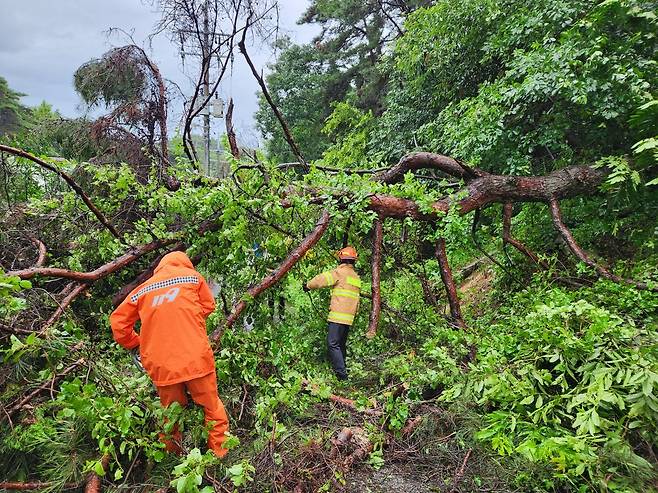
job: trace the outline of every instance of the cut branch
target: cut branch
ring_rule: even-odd
[[[332,402],[348,409],[352,411],[374,416],[380,416],[382,413],[382,411],[378,409],[367,408],[362,410],[358,409],[355,401],[351,399],[340,396],[334,394],[330,394],[325,398]],[[318,386],[306,380],[302,380],[302,388],[312,391],[318,391]]]
[[[278,282],[301,260],[308,250],[318,242],[325,232],[329,224],[330,216],[328,210],[323,210],[322,213],[313,230],[286,258],[275,270],[258,284],[248,289],[246,296],[251,299],[255,298],[270,287]],[[221,337],[225,328],[232,326],[247,306],[248,302],[244,298],[233,306],[231,313],[224,324],[211,335],[211,339],[213,343],[217,343]]]
[[[577,258],[596,271],[602,277],[618,283],[624,283],[635,287],[639,289],[654,291],[658,292],[658,287],[649,287],[646,283],[634,281],[617,276],[595,261],[579,246],[568,227],[564,223],[562,219],[561,210],[557,199],[552,199],[549,203],[552,219],[555,227],[567,245]]]
[[[94,471],[91,471],[87,478],[87,483],[85,487],[85,493],[100,493],[101,489],[101,482],[102,478]],[[107,473],[110,459],[110,454],[104,454],[101,459],[101,464],[104,471]]]
[[[70,175],[58,169],[52,165],[29,153],[23,150],[0,144],[0,150],[19,157],[27,159],[45,168],[61,177],[75,192],[83,201],[89,209],[105,227],[111,234],[124,243],[123,239],[119,233],[110,222],[103,214],[93,203],[89,197]]]
[[[381,268],[381,256],[383,236],[383,225],[381,219],[376,219],[373,224],[373,246],[371,262],[372,280],[372,289],[371,287],[372,300],[369,324],[366,337],[371,338],[375,337],[379,323],[381,310],[380,270]]]
[[[445,238],[442,237],[437,240],[435,253],[440,267],[440,275],[445,286],[450,308],[451,316],[454,322],[461,328],[466,328],[461,311],[460,302],[458,297],[456,285],[453,278],[451,269],[447,258]]]

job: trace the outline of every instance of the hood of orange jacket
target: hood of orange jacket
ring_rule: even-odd
[[[194,269],[193,265],[191,261],[188,256],[183,252],[179,251],[175,251],[165,255],[160,261],[154,271],[154,273],[157,273],[161,270],[166,267]]]
[[[139,346],[141,359],[145,369],[157,386],[166,386],[198,378],[214,371],[214,356],[208,340],[205,319],[215,308],[214,298],[203,276],[195,270],[188,256],[182,252],[173,252],[164,256],[154,271],[154,275],[132,291],[110,317],[114,339],[128,350]],[[141,319],[141,327],[138,335],[134,330],[136,321]]]

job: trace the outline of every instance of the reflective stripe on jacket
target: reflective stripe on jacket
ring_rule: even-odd
[[[111,327],[115,341],[127,349],[132,349],[139,346],[142,364],[156,386],[172,385],[204,376],[215,370],[214,356],[210,346],[206,330],[205,319],[215,308],[214,298],[205,280],[194,268],[187,255],[181,252],[172,252],[162,258],[152,277],[133,290],[110,316]],[[141,319],[141,328],[138,335],[134,329],[136,321]]]
[[[330,309],[328,317],[328,321],[347,325],[352,325],[356,313],[358,308],[361,285],[361,280],[351,264],[340,264],[336,269],[319,274],[307,283],[308,289],[317,289],[327,287],[332,287]]]

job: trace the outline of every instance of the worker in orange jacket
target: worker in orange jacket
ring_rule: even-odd
[[[349,331],[358,308],[361,285],[360,278],[354,269],[354,265],[358,257],[356,250],[350,245],[338,251],[339,266],[333,270],[321,273],[306,283],[303,287],[304,291],[327,287],[332,287],[330,309],[328,317],[328,333],[327,337],[328,353],[335,373],[338,379],[343,380],[348,378],[345,361],[346,357],[346,343]]]
[[[194,268],[186,253],[176,251],[165,255],[156,268],[152,277],[133,290],[110,316],[111,327],[115,341],[128,350],[139,347],[142,364],[156,386],[163,408],[176,401],[184,407],[187,403],[186,388],[194,401],[204,409],[206,425],[212,422],[208,438],[208,446],[218,457],[223,457],[228,451],[222,447],[228,427],[228,420],[223,404],[218,396],[214,355],[207,336],[205,320],[215,309],[214,298],[204,278]],[[161,433],[161,438],[169,452],[181,453],[181,432],[175,427],[170,440]],[[141,319],[141,328],[138,335],[134,329],[136,321]]]

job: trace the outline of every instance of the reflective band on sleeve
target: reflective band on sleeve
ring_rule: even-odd
[[[347,298],[359,299],[359,293],[360,292],[351,290],[339,288],[336,288],[332,290],[332,295],[336,296],[349,297]]]
[[[337,312],[335,311],[330,311],[328,316],[328,320],[333,322],[351,324],[354,319],[354,314]]]
[[[331,272],[324,272],[323,274],[327,283],[328,286],[330,286],[334,284],[334,280]]]
[[[361,288],[361,283],[360,279],[354,277],[348,276],[347,279],[347,283],[358,288]]]

